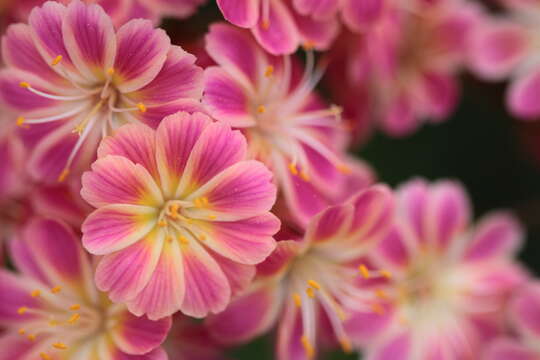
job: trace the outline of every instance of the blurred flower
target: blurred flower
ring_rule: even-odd
[[[280,221],[269,212],[275,201],[276,189],[272,182],[272,174],[261,162],[245,159],[247,148],[245,139],[240,132],[231,130],[227,124],[213,122],[207,115],[179,113],[165,118],[155,130],[141,124],[126,125],[118,130],[116,136],[104,139],[98,151],[98,159],[83,176],[82,197],[98,209],[88,217],[82,227],[84,247],[91,253],[104,256],[97,267],[96,280],[98,288],[108,292],[114,302],[126,302],[129,309],[136,315],[147,314],[152,320],[180,311],[188,315],[201,318],[209,313],[222,311],[229,302],[231,293],[247,285],[254,274],[254,265],[264,260],[276,248],[273,236],[279,229]]]
[[[248,141],[249,156],[265,163],[273,172],[292,216],[304,225],[313,215],[326,207],[328,202],[341,196],[349,177],[356,177],[366,185],[372,181],[372,173],[362,163],[352,164],[344,155],[347,140],[346,133],[339,122],[341,110],[338,106],[326,107],[313,91],[322,74],[322,69],[314,69],[313,53],[308,51],[306,68],[302,76],[298,65],[288,56],[279,58],[268,55],[258,46],[249,33],[225,24],[214,24],[206,38],[208,54],[220,65],[205,68],[205,91],[203,101],[212,117],[243,131]]]
[[[275,55],[294,53],[300,44],[322,50],[328,48],[338,33],[339,25],[331,13],[321,9],[323,15],[313,8],[315,1],[279,0],[217,0],[218,5],[224,16],[228,21],[237,26],[250,29],[257,42],[268,52]],[[336,0],[321,0],[318,5],[333,8]]]
[[[38,179],[47,181],[64,180],[73,166],[84,170],[94,157],[98,141],[125,123],[142,122],[155,127],[162,117],[180,110],[197,108],[202,89],[202,70],[194,64],[195,58],[178,47],[170,45],[170,40],[163,30],[154,29],[150,21],[138,19],[130,21],[115,32],[109,17],[99,5],[86,5],[76,0],[66,7],[56,2],[47,2],[40,8],[35,8],[30,15],[29,25],[17,24],[10,26],[2,42],[2,50],[4,61],[8,66],[0,72],[0,99],[18,113],[17,123],[24,127],[37,128],[30,131],[41,132],[41,137],[28,161],[31,175]]]
[[[509,78],[511,82],[506,101],[510,111],[514,116],[527,120],[537,120],[540,116],[540,98],[537,93],[540,85],[540,59],[538,55],[538,35],[540,31],[540,5],[537,1],[525,0],[502,0],[510,13],[505,16],[486,18],[482,25],[476,30],[471,55],[471,67],[478,74],[486,79],[495,80]]]
[[[519,338],[502,338],[495,341],[487,348],[486,354],[482,359],[489,360],[536,360],[540,358],[540,288],[540,282],[534,282],[527,285],[519,291],[509,306],[509,318]]]
[[[371,255],[376,266],[383,266],[393,274],[390,282],[378,284],[377,292],[386,309],[379,319],[370,314],[357,314],[348,325],[352,338],[367,346],[368,359],[408,359],[423,360],[439,358],[450,359],[474,359],[487,339],[491,338],[501,332],[504,321],[502,310],[511,292],[524,281],[525,276],[521,268],[512,259],[522,240],[522,228],[511,215],[501,212],[491,214],[482,219],[475,228],[470,228],[470,211],[467,197],[460,185],[445,180],[431,185],[421,180],[414,180],[403,185],[396,194],[398,216],[394,228]]]
[[[344,105],[346,114],[357,117],[351,120],[352,129],[361,125],[363,133],[370,130],[366,125],[366,119],[374,119],[390,136],[404,136],[413,133],[422,121],[439,122],[447,118],[457,103],[459,88],[456,78],[466,59],[471,31],[477,22],[479,10],[477,4],[460,0],[440,1],[432,6],[411,9],[400,4],[394,4],[387,7],[378,23],[363,34],[343,34],[333,50],[339,54],[329,55],[337,60],[334,65],[330,65],[330,73],[338,77],[329,81],[337,102]],[[331,69],[335,65],[339,69]]]
[[[317,340],[337,339],[345,351],[351,351],[350,341],[344,330],[343,321],[353,311],[368,311],[377,300],[371,291],[366,291],[356,285],[360,275],[352,263],[364,254],[383,237],[390,227],[393,216],[393,196],[385,186],[377,185],[362,191],[343,204],[330,207],[315,216],[309,224],[304,234],[298,236],[290,232],[281,235],[284,240],[278,241],[278,247],[266,261],[258,266],[258,277],[251,287],[237,297],[225,311],[207,318],[207,326],[218,341],[235,344],[246,341],[264,333],[277,324],[277,360],[309,359],[314,357],[317,350]]]
[[[69,359],[166,359],[165,352],[158,347],[164,339],[171,325],[170,317],[155,322],[143,317],[136,317],[129,313],[125,306],[112,304],[105,295],[96,289],[92,279],[92,266],[74,233],[65,225],[54,220],[35,218],[27,224],[20,237],[11,243],[11,253],[13,261],[22,274],[15,274],[6,270],[0,270],[0,322],[4,330],[0,336],[1,360]]]

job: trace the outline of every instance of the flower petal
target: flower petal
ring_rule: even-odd
[[[305,16],[308,15],[316,19],[326,19],[335,16],[340,4],[339,1],[331,0],[294,0],[293,5],[297,12]]]
[[[306,231],[305,237],[311,242],[320,242],[329,241],[341,238],[350,228],[353,212],[353,205],[342,205],[340,206],[333,206],[326,209],[314,217],[310,222]]]
[[[247,265],[236,262],[222,256],[208,248],[207,249],[210,254],[218,264],[228,280],[231,290],[231,295],[234,296],[244,291],[251,283],[256,274],[256,267],[251,265]]]
[[[217,0],[217,3],[225,19],[237,26],[247,28],[251,28],[257,23],[259,16],[259,9],[261,5],[260,0]]]
[[[146,237],[126,248],[114,253],[106,255],[101,259],[96,269],[95,280],[97,286],[100,290],[105,292],[110,291],[109,295],[112,300],[116,302],[133,300],[148,283],[156,268],[161,253],[164,240],[164,234],[160,231],[155,230],[146,236]]]
[[[397,211],[404,219],[407,224],[414,232],[418,240],[425,240],[427,237],[425,233],[426,231],[424,224],[426,215],[428,210],[427,207],[429,196],[428,185],[424,179],[414,179],[404,184],[400,185],[396,192],[397,196]]]
[[[166,241],[163,246],[159,261],[150,279],[144,289],[132,300],[127,304],[130,311],[137,315],[145,314],[152,320],[159,319],[172,314],[181,308],[185,294],[185,286],[182,259],[181,251],[177,241]]]
[[[155,322],[145,317],[137,317],[127,311],[125,311],[120,317],[117,324],[110,332],[113,340],[120,350],[128,354],[135,355],[140,355],[145,354],[157,347],[164,341],[172,325],[172,320],[169,316]]]
[[[0,354],[0,360],[27,359],[33,359],[37,358],[40,348],[43,348],[43,338],[42,341],[31,342],[27,339],[17,334],[4,334],[0,339],[0,348],[3,350]]]
[[[19,112],[43,111],[46,110],[54,111],[60,105],[59,101],[43,97],[33,93],[27,89],[20,86],[21,82],[26,82],[39,91],[50,92],[49,87],[51,85],[35,75],[24,71],[4,68],[0,72],[0,100],[6,105]]]
[[[294,18],[301,41],[305,44],[313,45],[318,50],[325,50],[329,48],[338,34],[340,29],[339,22],[335,19],[331,18],[327,20],[316,20],[308,16],[301,16],[293,12],[292,14]]]
[[[209,125],[212,121],[209,117],[201,113],[196,113],[192,115],[185,112],[180,112],[164,118],[158,128],[156,136],[157,142],[156,159],[158,166],[162,187],[166,195],[172,196],[176,190],[180,181],[184,174],[186,165],[195,145],[203,132]]]
[[[167,352],[161,348],[157,348],[145,354],[141,355],[133,355],[125,353],[115,348],[111,358],[111,360],[168,360]]]
[[[400,335],[391,337],[377,347],[367,358],[369,360],[394,360],[397,358],[405,360],[409,360],[410,353],[411,341],[407,335]]]
[[[281,271],[286,270],[288,265],[302,252],[303,248],[302,244],[296,240],[282,240],[277,242],[276,249],[267,257],[265,261],[257,265],[257,275],[260,276],[269,277],[274,276]]]
[[[265,333],[276,323],[282,304],[282,295],[281,290],[274,283],[270,282],[267,284],[258,284],[254,286],[247,292],[238,297],[228,306],[226,310],[218,314],[211,315],[206,319],[205,324],[214,338],[220,342],[226,344],[241,344]]]
[[[23,306],[35,308],[40,308],[40,301],[34,297],[31,296],[32,289],[32,282],[22,277],[2,269],[0,272],[0,324],[4,327],[8,326],[13,327],[17,326],[21,327],[21,323],[32,320],[35,316],[28,314],[19,315],[18,309]]]
[[[203,72],[201,68],[195,64],[196,58],[178,46],[171,46],[164,64],[160,71],[152,81],[129,96],[147,105],[160,104],[170,102],[182,98],[192,98],[197,100],[201,98],[203,89]]]
[[[514,339],[507,339],[503,338],[495,341],[488,346],[483,359],[488,360],[533,360],[537,359],[537,355],[533,351]]]
[[[198,198],[205,197],[208,203],[199,208],[192,208],[186,209],[186,213],[193,218],[221,221],[234,221],[251,217],[255,215],[263,214],[271,209],[275,202],[277,189],[272,182],[272,173],[260,162],[253,160],[239,162],[227,168],[185,199],[193,201]]]
[[[511,113],[515,116],[527,120],[535,120],[540,114],[540,103],[539,99],[540,87],[540,69],[535,69],[534,71],[526,73],[513,82],[510,87],[507,94],[507,104]]]
[[[82,226],[81,230],[83,234],[82,241],[86,250],[95,255],[105,255],[123,249],[144,238],[156,225],[158,216],[157,211],[153,208],[144,206],[128,205],[107,205],[96,210],[87,217]]]
[[[72,61],[77,68],[85,77],[88,82],[105,80],[106,71],[112,67],[116,53],[116,38],[114,28],[110,18],[105,12],[101,6],[94,4],[84,4],[79,1],[72,1],[67,8],[67,12],[63,21],[62,28],[64,43]]]
[[[510,214],[501,212],[492,214],[483,219],[478,225],[473,236],[472,242],[466,252],[465,256],[468,261],[480,261],[507,257],[516,252],[522,242],[523,236],[523,231],[522,227],[516,218]]]
[[[196,240],[191,240],[188,245],[183,245],[182,250],[184,270],[185,286],[185,295],[181,310],[185,314],[190,316],[199,318],[207,316],[210,313],[217,313],[223,311],[230,301],[231,289],[227,279],[225,275],[215,260],[200,246]]]
[[[95,207],[99,207],[111,204],[125,204],[142,205],[154,207],[158,207],[164,202],[159,188],[146,169],[141,164],[135,164],[123,156],[109,155],[105,157],[97,160],[92,166],[92,170],[83,174],[81,195],[88,202]]]
[[[425,108],[426,115],[432,117],[432,122],[446,118],[455,107],[458,99],[458,86],[453,76],[448,74],[433,72],[423,73],[423,75],[421,83],[425,96],[426,101]]]
[[[158,29],[154,29],[153,25],[150,21],[141,19],[136,19],[130,21],[118,29],[117,34],[117,39],[118,47],[116,59],[114,65],[114,76],[113,81],[117,89],[124,93],[135,91],[150,83],[156,76],[162,68],[166,60],[170,47],[170,40],[165,31]]]
[[[540,339],[540,286],[537,282],[532,284],[525,286],[517,295],[510,305],[510,317],[516,329],[523,335],[537,340]]]
[[[364,31],[378,21],[383,13],[385,6],[385,0],[367,0],[363,1],[347,0],[342,0],[342,5],[341,14],[343,18],[343,22],[348,26],[350,30],[357,32]]]
[[[268,19],[264,19],[260,15],[258,25],[252,29],[253,34],[259,43],[265,50],[274,55],[292,54],[298,47],[300,40],[298,30],[289,9],[281,2],[271,1],[269,4]]]

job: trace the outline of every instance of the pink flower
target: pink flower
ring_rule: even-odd
[[[483,359],[488,360],[536,360],[540,358],[540,349],[538,345],[540,342],[540,283],[538,281],[525,285],[517,294],[510,304],[508,309],[510,321],[518,337],[516,338],[501,338],[492,343],[487,349]]]
[[[483,25],[478,27],[474,39],[471,57],[471,66],[475,72],[486,79],[495,80],[510,78],[511,84],[508,90],[506,100],[508,108],[513,115],[524,120],[536,120],[540,115],[540,99],[537,94],[540,86],[540,61],[537,55],[537,40],[540,29],[540,6],[538,2],[525,0],[503,0],[510,12],[509,16],[502,16],[491,18],[486,17]]]
[[[313,70],[313,53],[308,53],[306,69],[302,76],[299,71],[299,66],[288,56],[278,58],[265,53],[247,32],[224,24],[213,24],[206,39],[208,53],[219,66],[211,66],[205,69],[205,89],[203,101],[208,111],[215,119],[228,123],[234,128],[241,129],[247,138],[250,157],[263,161],[275,174],[277,184],[281,189],[290,213],[300,223],[304,224],[316,213],[323,209],[342,192],[348,177],[354,175],[366,184],[372,181],[371,173],[361,164],[352,164],[344,157],[344,149],[347,141],[346,134],[339,123],[340,109],[336,106],[326,107],[313,91],[322,74],[321,69]]]
[[[294,234],[282,234],[284,240],[278,241],[278,247],[266,261],[258,266],[258,277],[251,287],[237,297],[225,311],[207,318],[207,324],[217,340],[226,343],[240,343],[262,334],[277,325],[276,358],[280,360],[296,360],[313,358],[317,350],[317,339],[328,342],[334,339],[338,340],[346,352],[351,350],[349,339],[343,327],[343,321],[354,311],[368,311],[377,300],[371,291],[366,291],[357,286],[360,275],[352,264],[382,238],[390,227],[393,217],[393,197],[385,186],[377,185],[362,191],[343,204],[330,207],[315,216],[309,224],[304,234],[298,236]]]
[[[202,317],[209,313],[222,311],[229,302],[232,293],[244,287],[250,282],[255,270],[254,265],[264,260],[276,248],[273,236],[279,229],[280,221],[269,212],[275,201],[276,189],[272,182],[272,174],[262,163],[252,160],[245,160],[247,149],[245,138],[225,124],[212,122],[210,118],[200,113],[179,113],[165,118],[155,130],[141,124],[126,125],[118,130],[116,136],[104,139],[98,151],[98,159],[83,176],[82,197],[98,209],[88,217],[82,227],[84,247],[91,253],[103,256],[96,269],[96,282],[99,289],[108,292],[113,301],[126,303],[131,312],[137,315],[147,314],[151,320],[169,315],[179,310],[188,315]]]
[[[0,72],[0,99],[20,115],[16,123],[28,128],[41,140],[36,144],[28,163],[30,173],[37,179],[49,181],[64,180],[72,166],[83,170],[95,156],[95,150],[100,139],[126,123],[141,122],[155,126],[164,116],[182,109],[195,109],[202,92],[202,70],[194,64],[195,58],[178,47],[170,45],[170,40],[163,30],[154,29],[149,20],[132,20],[115,31],[111,20],[99,5],[86,5],[76,0],[66,7],[56,2],[48,2],[32,11],[28,25],[18,24],[10,26],[2,41],[3,59],[8,66]]]
[[[151,321],[144,317],[137,317],[129,313],[124,305],[113,305],[105,296],[96,289],[92,279],[92,265],[73,232],[65,225],[54,220],[34,218],[25,228],[20,237],[11,243],[11,257],[22,274],[15,274],[6,270],[0,270],[0,321],[3,331],[0,336],[1,360],[67,359],[86,359],[91,358],[127,360],[131,359],[166,360],[166,354],[159,347],[171,325],[171,318],[165,318],[158,321]]]
[[[388,6],[378,24],[363,34],[352,34],[342,37],[343,46],[337,46],[336,65],[339,69],[330,71],[339,77],[332,82],[338,102],[344,104],[345,114],[355,116],[352,128],[363,127],[362,133],[367,132],[366,119],[374,119],[385,132],[393,136],[402,136],[410,134],[416,130],[422,121],[439,122],[448,117],[457,104],[459,88],[456,78],[465,62],[472,28],[476,22],[478,10],[476,4],[460,0],[441,1],[434,6],[424,6],[421,11],[413,11],[400,5]]]
[[[291,54],[302,44],[321,50],[328,48],[333,40],[337,36],[339,28],[338,22],[332,14],[337,3],[337,0],[306,0],[217,0],[218,5],[225,18],[234,25],[249,29],[262,47],[273,55]],[[316,2],[320,3],[321,11],[314,8]],[[356,2],[353,0],[344,0],[348,2]]]
[[[392,282],[377,284],[376,291],[388,310],[381,316],[375,319],[372,314],[357,314],[347,325],[352,337],[367,347],[367,358],[371,360],[402,359],[426,360],[437,359],[475,359],[483,344],[502,330],[502,310],[509,295],[524,279],[524,273],[512,258],[519,247],[522,239],[522,228],[512,216],[502,211],[485,216],[474,229],[470,225],[470,210],[467,197],[461,185],[448,181],[443,181],[430,185],[422,180],[413,180],[398,189],[396,196],[398,216],[394,227],[380,244],[376,251],[370,254],[375,265],[388,269],[392,274]]]

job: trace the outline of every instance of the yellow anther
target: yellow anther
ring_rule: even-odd
[[[308,174],[305,170],[302,170],[300,173],[300,175],[301,179],[307,182],[311,181],[310,180],[310,178]]]
[[[360,273],[365,279],[369,279],[370,277],[370,273],[368,269],[365,265],[361,264],[362,265],[359,265],[358,269]]]
[[[65,168],[60,174],[58,177],[58,182],[62,182],[66,179],[70,172],[68,168]]]
[[[306,41],[303,45],[304,50],[309,51],[314,49],[315,45],[313,41]]]
[[[202,234],[201,233],[198,237],[199,240],[202,241],[206,241],[207,238],[206,235]]]
[[[289,171],[295,176],[298,175],[298,171],[296,165],[297,164],[291,163],[287,166],[289,167]]]
[[[315,290],[313,288],[309,287],[306,289],[306,293],[310,298],[314,298],[315,296]]]
[[[78,310],[82,307],[78,304],[74,304],[70,306],[69,309],[72,310]]]
[[[293,300],[296,306],[300,308],[302,304],[301,300],[301,296],[297,293],[294,293],[293,296]]]
[[[56,286],[52,288],[51,291],[54,294],[59,293],[61,291],[61,287],[60,286]]]
[[[273,75],[274,71],[274,67],[272,65],[268,65],[270,66],[267,66],[265,71],[264,76],[269,77]]]
[[[166,227],[167,225],[167,221],[163,219],[161,219],[160,221],[159,219],[158,226],[162,227]]]
[[[59,322],[56,320],[53,319],[49,321],[49,326],[54,327],[59,325]]]
[[[179,236],[178,239],[181,244],[185,245],[189,244],[189,243],[188,239],[184,236]]]
[[[261,114],[266,112],[266,107],[263,105],[259,105],[257,108],[257,112]]]
[[[59,56],[55,57],[51,63],[52,66],[54,66],[58,64],[62,59],[63,58],[62,55],[57,55]]]
[[[25,122],[25,118],[21,116],[19,116],[18,118],[17,116],[16,122],[17,126],[23,126],[24,122]]]
[[[36,289],[37,290],[33,290],[30,294],[32,297],[36,297],[40,296],[41,292],[40,290]]]
[[[208,198],[206,197],[198,197],[200,198],[196,198],[194,201],[195,206],[200,208],[203,207],[207,206],[209,203]]]
[[[172,243],[173,239],[173,237],[169,235],[167,237],[166,235],[166,240],[168,243]]]
[[[313,358],[315,355],[315,350],[309,341],[307,337],[305,335],[301,337],[301,342],[303,346],[307,357],[309,358]]]
[[[27,337],[28,340],[31,341],[35,341],[36,339],[36,335],[33,334],[29,334]]]
[[[137,103],[137,105],[136,105],[140,112],[141,111],[143,113],[145,113],[147,110],[146,106],[142,103]]]
[[[261,25],[264,30],[265,30],[269,29],[270,25],[270,24],[269,20],[263,20]]]
[[[213,220],[215,220],[217,217],[214,215],[210,215],[209,214],[208,219]]]
[[[52,358],[47,354],[43,352],[40,352],[40,355],[41,359],[46,360],[51,360]]]
[[[80,314],[76,313],[75,313],[68,319],[68,323],[71,324],[73,324],[79,320],[80,318]]]
[[[30,88],[30,84],[27,82],[21,82],[20,81],[19,86],[25,88]]]
[[[392,275],[390,271],[386,270],[381,270],[380,272],[381,276],[382,276],[387,279],[391,279],[392,277]]]
[[[18,330],[18,334],[21,335],[25,335],[26,332],[24,328],[22,328]]]
[[[111,76],[114,75],[115,71],[114,68],[110,67],[112,68],[110,68],[107,70],[107,74]]]
[[[376,289],[374,292],[377,298],[378,297],[379,299],[386,300],[388,298],[386,294],[383,290],[379,289]]]
[[[201,200],[203,204],[203,205],[207,206],[209,203],[209,201],[207,197],[202,197]]]
[[[179,205],[177,204],[171,204],[169,208],[169,217],[170,215],[173,219],[177,219],[179,216],[178,212],[179,208]]]
[[[69,347],[65,344],[61,342],[56,342],[58,343],[53,343],[52,346],[57,349],[62,350],[64,350],[68,348]]]
[[[330,106],[330,110],[332,114],[336,116],[340,115],[343,111],[343,108],[337,105],[334,104]]]
[[[313,287],[315,289],[319,290],[321,287],[319,283],[314,280],[308,280],[307,282],[309,286]]]
[[[20,307],[19,307],[17,311],[18,314],[21,315],[25,314],[27,312],[28,308],[24,306]]]
[[[342,164],[338,164],[337,166],[336,164],[336,169],[343,174],[350,174],[352,172],[350,168],[350,167],[346,166],[348,165]]]
[[[350,340],[347,338],[340,338],[339,341],[344,352],[346,353],[350,353],[352,352],[352,348]]]
[[[377,314],[380,315],[384,315],[385,311],[383,306],[381,304],[377,303],[373,303],[371,306],[372,311]]]

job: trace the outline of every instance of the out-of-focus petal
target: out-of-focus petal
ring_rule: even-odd
[[[507,104],[511,113],[515,116],[527,120],[535,120],[540,114],[540,103],[539,99],[540,89],[540,69],[535,69],[534,71],[524,74],[511,84],[507,94]]]
[[[228,21],[237,26],[248,28],[253,27],[257,23],[259,16],[259,9],[261,5],[260,0],[217,0],[217,3],[223,15]]]
[[[172,321],[169,316],[157,321],[150,320],[146,317],[137,317],[127,311],[122,314],[116,326],[111,331],[111,335],[113,340],[120,350],[126,353],[134,355],[141,355],[147,353],[161,344],[165,339],[172,325]]]

